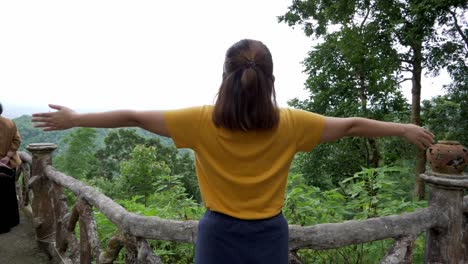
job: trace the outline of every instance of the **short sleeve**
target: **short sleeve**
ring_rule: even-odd
[[[178,148],[194,148],[196,144],[197,140],[199,136],[199,132],[201,113],[201,107],[193,107],[189,108],[164,111],[164,119],[167,130],[168,129],[170,136]]]
[[[321,115],[306,111],[294,109],[293,111],[294,129],[296,141],[296,147],[297,151],[311,151],[315,146],[319,144],[323,131],[325,124],[325,117]]]

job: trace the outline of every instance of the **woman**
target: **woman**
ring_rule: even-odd
[[[15,179],[16,173],[16,168],[20,165],[21,161],[18,155],[17,151],[21,143],[21,139],[16,126],[14,122],[11,120],[2,116],[3,110],[2,104],[0,102],[0,196],[2,216],[0,219],[0,234],[9,232],[11,228],[19,224],[19,214],[18,203],[16,193],[16,183]]]
[[[99,113],[79,114],[64,106],[50,105],[57,112],[34,114],[32,120],[46,131],[65,129],[73,127],[139,127],[160,135],[172,138],[178,148],[190,148],[195,151],[197,175],[206,213],[200,221],[196,244],[196,263],[288,263],[288,225],[281,212],[288,172],[293,156],[300,151],[311,151],[317,144],[333,141],[346,136],[380,137],[387,136],[401,136],[423,149],[432,144],[433,134],[415,125],[383,122],[360,118],[339,118],[327,117],[304,111],[277,107],[275,95],[272,57],[268,49],[263,43],[253,40],[241,40],[227,50],[222,80],[215,106],[204,106],[172,111],[140,111],[124,110]]]

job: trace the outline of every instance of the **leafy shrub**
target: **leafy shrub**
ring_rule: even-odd
[[[328,223],[341,222],[347,220],[359,220],[413,211],[417,208],[428,206],[425,201],[417,202],[409,200],[411,190],[399,188],[395,186],[411,186],[407,184],[400,185],[400,181],[408,181],[412,179],[407,168],[400,167],[382,167],[378,168],[364,168],[359,172],[341,182],[339,187],[331,190],[322,191],[317,187],[306,185],[300,174],[289,175],[285,204],[283,211],[290,224],[311,225],[322,223]],[[299,256],[307,263],[377,263],[385,254],[393,242],[390,238],[386,240],[378,241],[329,250],[299,250]],[[421,237],[417,239],[413,256],[415,262],[422,259],[424,241]]]

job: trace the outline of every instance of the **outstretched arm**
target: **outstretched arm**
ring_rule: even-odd
[[[379,121],[356,117],[346,118],[325,117],[325,125],[320,142],[331,142],[347,136],[376,137],[397,136],[401,137],[414,144],[420,148],[424,149],[432,144],[434,135],[424,128],[411,124],[405,124]]]
[[[147,111],[119,110],[106,112],[92,113],[86,113],[80,114],[67,107],[52,104],[48,106],[58,111],[53,112],[33,114],[32,122],[36,122],[35,127],[39,127],[46,131],[62,130],[74,127],[87,127],[106,128],[129,127],[139,127],[162,136],[170,136],[168,131],[165,125],[163,111]]]

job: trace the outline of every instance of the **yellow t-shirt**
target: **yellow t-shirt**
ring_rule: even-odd
[[[292,159],[297,151],[310,151],[319,143],[325,121],[323,116],[305,111],[295,109],[281,108],[279,127],[268,131],[251,131],[247,132],[235,131],[216,127],[212,120],[213,106],[203,106],[178,110],[168,111],[164,113],[165,124],[177,148],[190,148],[194,150],[198,181],[205,207],[211,210],[242,219],[262,219],[271,217],[280,213],[283,205],[288,172]]]

